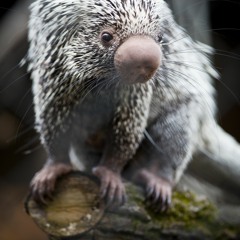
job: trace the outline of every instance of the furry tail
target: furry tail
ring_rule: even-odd
[[[193,174],[194,175],[208,183],[219,188],[235,197],[240,200],[240,144],[231,136],[223,130],[220,126],[215,123],[210,124],[205,124],[202,129],[202,133],[200,142],[200,146],[199,150],[194,157],[195,159],[190,167]]]

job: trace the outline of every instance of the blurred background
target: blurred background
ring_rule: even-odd
[[[0,235],[2,240],[30,240],[47,239],[45,235],[39,230],[25,212],[23,203],[28,191],[28,186],[31,179],[35,172],[40,169],[44,162],[45,154],[43,150],[39,144],[38,137],[33,128],[34,115],[32,105],[31,82],[24,66],[19,69],[19,63],[26,53],[27,49],[27,30],[28,8],[31,0],[9,0],[0,2]],[[216,81],[216,86],[218,94],[217,99],[219,110],[218,118],[222,127],[240,141],[240,61],[240,17],[239,19],[240,5],[239,0],[234,0],[230,1],[224,0],[169,0],[168,2],[173,10],[176,20],[187,29],[193,38],[211,45],[216,49],[216,53],[212,60],[215,66],[221,74],[221,81]]]

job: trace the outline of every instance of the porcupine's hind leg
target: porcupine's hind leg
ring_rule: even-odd
[[[145,139],[142,143],[140,148],[131,166],[129,167],[130,175],[133,176],[132,180],[136,183],[144,188],[146,195],[146,200],[149,205],[153,207],[155,211],[165,211],[169,207],[171,203],[172,189],[175,183],[181,175],[191,156],[192,151],[191,140],[189,128],[189,123],[188,119],[181,116],[181,114],[174,113],[174,115],[160,119],[146,130],[145,135]]]

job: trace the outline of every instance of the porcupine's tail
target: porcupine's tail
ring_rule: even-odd
[[[194,159],[190,167],[190,171],[191,175],[197,176],[201,180],[219,189],[221,189],[221,194],[226,196],[222,196],[220,197],[228,198],[232,200],[234,198],[240,204],[240,145],[235,139],[222,129],[219,125],[214,122],[210,121],[202,126],[201,131],[200,142],[198,150],[195,155]]]

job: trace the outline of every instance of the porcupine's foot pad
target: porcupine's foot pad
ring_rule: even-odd
[[[143,184],[145,188],[146,196],[146,202],[147,206],[151,207],[155,212],[162,212],[167,210],[170,206],[171,205],[172,189],[171,183],[164,179],[154,174],[149,171],[144,169],[139,172],[138,177],[140,177]]]
[[[106,203],[108,206],[115,205],[123,205],[126,201],[126,194],[125,187],[122,181],[121,177],[118,173],[114,172],[106,167],[102,166],[98,166],[98,167],[93,168],[93,174],[99,178],[101,183],[100,189],[101,199],[105,199]]]
[[[34,200],[40,203],[47,204],[48,201],[51,200],[53,192],[55,187],[55,183],[57,178],[70,172],[72,169],[71,165],[66,164],[62,163],[58,163],[56,164],[48,165],[44,167],[38,172],[35,175],[32,180],[30,185],[31,191],[32,197],[33,195]]]

